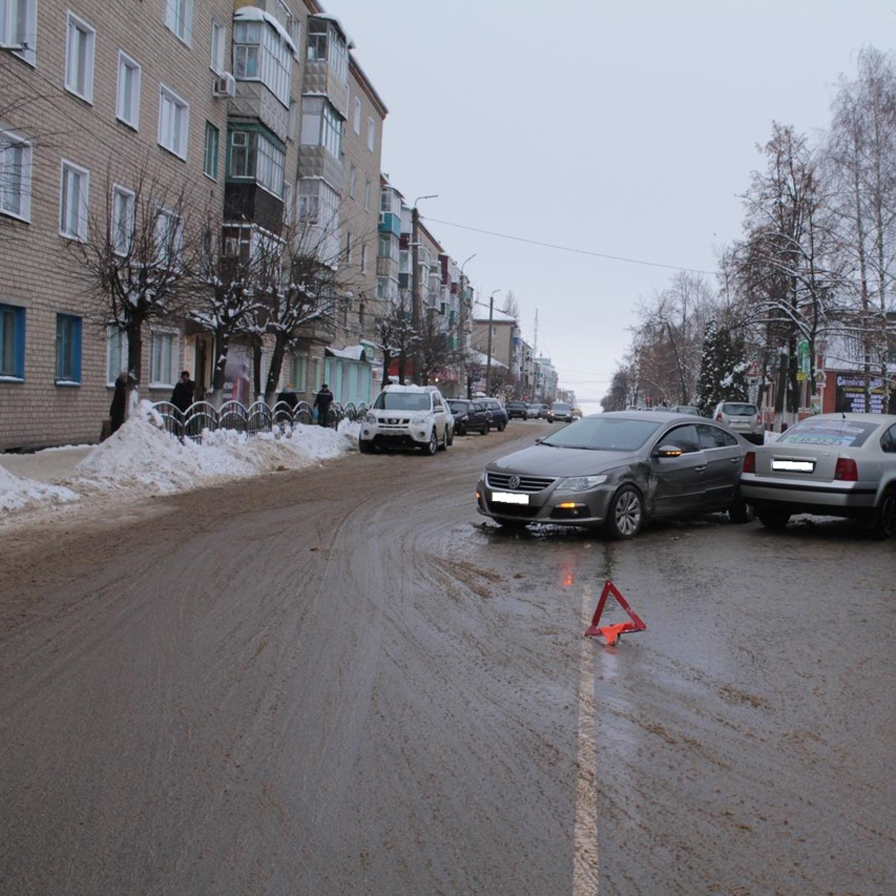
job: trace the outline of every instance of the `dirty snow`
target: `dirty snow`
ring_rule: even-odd
[[[0,512],[6,513],[50,507],[77,501],[94,494],[126,493],[135,497],[168,494],[279,470],[301,469],[341,455],[357,446],[358,425],[343,421],[338,430],[312,425],[300,425],[280,431],[249,437],[232,431],[204,432],[201,445],[188,440],[184,445],[161,429],[161,420],[148,401],[142,401],[135,412],[115,434],[94,448],[76,465],[72,474],[53,484],[16,476],[0,466]]]

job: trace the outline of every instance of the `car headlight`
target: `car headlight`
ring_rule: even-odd
[[[411,425],[418,425],[426,423],[427,418],[425,415],[419,414],[413,417],[410,421]]]
[[[378,418],[372,413],[367,413],[364,418],[364,422],[368,424],[378,424]]]
[[[575,491],[585,491],[593,488],[606,482],[609,477],[605,474],[599,474],[597,475],[571,477],[561,480],[557,487],[559,489]]]

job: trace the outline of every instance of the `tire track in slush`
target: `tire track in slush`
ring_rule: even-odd
[[[583,637],[580,653],[578,703],[577,772],[575,810],[574,847],[573,896],[596,896],[598,889],[599,861],[598,855],[596,781],[595,708],[593,646],[590,638]],[[590,583],[583,584],[583,619],[590,619],[590,608],[593,602]]]

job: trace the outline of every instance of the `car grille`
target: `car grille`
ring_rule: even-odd
[[[551,478],[489,471],[486,477],[488,486],[493,489],[507,490],[530,493],[541,491],[554,483],[555,479]],[[513,479],[515,484],[510,484]]]

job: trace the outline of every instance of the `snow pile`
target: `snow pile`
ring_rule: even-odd
[[[15,511],[37,506],[57,505],[79,500],[80,496],[68,488],[41,483],[33,480],[17,477],[0,466],[0,511],[5,512]]]
[[[204,432],[201,445],[188,440],[183,444],[160,428],[161,420],[148,401],[143,401],[121,428],[104,442],[96,446],[77,465],[73,478],[63,480],[67,488],[15,477],[0,466],[0,510],[16,510],[47,506],[47,502],[74,501],[85,495],[123,491],[138,496],[175,493],[236,478],[244,478],[275,471],[301,469],[325,460],[338,457],[357,446],[358,424],[343,422],[338,430],[312,425],[291,427],[250,437],[233,431]]]

